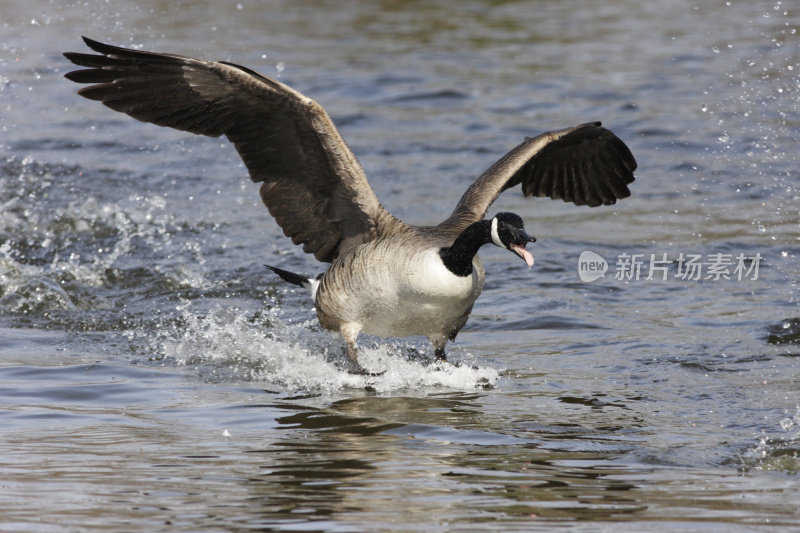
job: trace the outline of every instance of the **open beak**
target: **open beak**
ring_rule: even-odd
[[[524,260],[529,267],[533,267],[534,261],[532,254],[526,249],[526,244],[530,242],[536,242],[536,238],[529,235],[523,230],[519,230],[514,241],[510,244],[510,249]]]

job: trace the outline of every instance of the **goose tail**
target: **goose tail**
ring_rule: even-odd
[[[276,274],[283,280],[287,282],[304,288],[309,291],[312,300],[315,300],[316,292],[319,285],[322,274],[319,275],[315,278],[310,278],[306,276],[287,271],[276,267],[264,264],[264,266],[272,271]]]

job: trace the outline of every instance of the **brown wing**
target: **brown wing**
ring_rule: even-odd
[[[89,68],[68,73],[65,77],[76,82],[92,84],[79,90],[79,94],[139,120],[211,137],[225,135],[234,144],[255,182],[263,182],[261,189],[262,200],[287,236],[321,261],[331,261],[348,247],[373,239],[392,218],[379,203],[359,163],[339,134],[326,112],[318,103],[285,85],[246,68],[229,63],[204,61],[178,55],[153,53],[120,48],[84,38],[89,47],[103,55],[64,53],[72,63]]]
[[[527,139],[496,162],[467,189],[450,217],[438,227],[443,230],[457,234],[470,224],[484,217],[489,207],[502,191],[522,183],[523,193],[527,196],[547,196],[580,205],[598,206],[611,204],[630,195],[627,185],[634,181],[633,172],[637,165],[635,159],[626,145],[610,131],[602,127],[600,121],[542,134],[536,137]]]

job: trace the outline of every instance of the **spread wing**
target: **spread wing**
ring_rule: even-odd
[[[576,204],[593,206],[614,204],[617,200],[631,195],[627,185],[634,181],[633,173],[637,164],[628,147],[610,131],[602,127],[600,122],[592,122],[561,130],[549,132],[527,139],[500,159],[478,178],[465,192],[450,217],[438,227],[444,231],[456,235],[470,224],[483,218],[492,202],[505,190],[521,183],[524,196],[547,196]]]
[[[343,140],[328,115],[318,103],[285,85],[246,68],[229,63],[204,61],[178,55],[153,53],[120,48],[84,38],[87,45],[100,54],[64,53],[72,63],[89,68],[68,73],[65,77],[76,82],[92,84],[79,90],[79,94],[139,120],[211,137],[224,135],[234,144],[254,182],[262,182],[261,193],[262,200],[287,236],[321,261],[331,261],[349,247],[372,240],[394,219],[383,208],[368,183],[362,167]]]

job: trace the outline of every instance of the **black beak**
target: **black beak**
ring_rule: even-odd
[[[530,242],[531,243],[536,242],[536,238],[527,234],[523,229],[516,229],[514,237],[514,243],[523,245]]]

